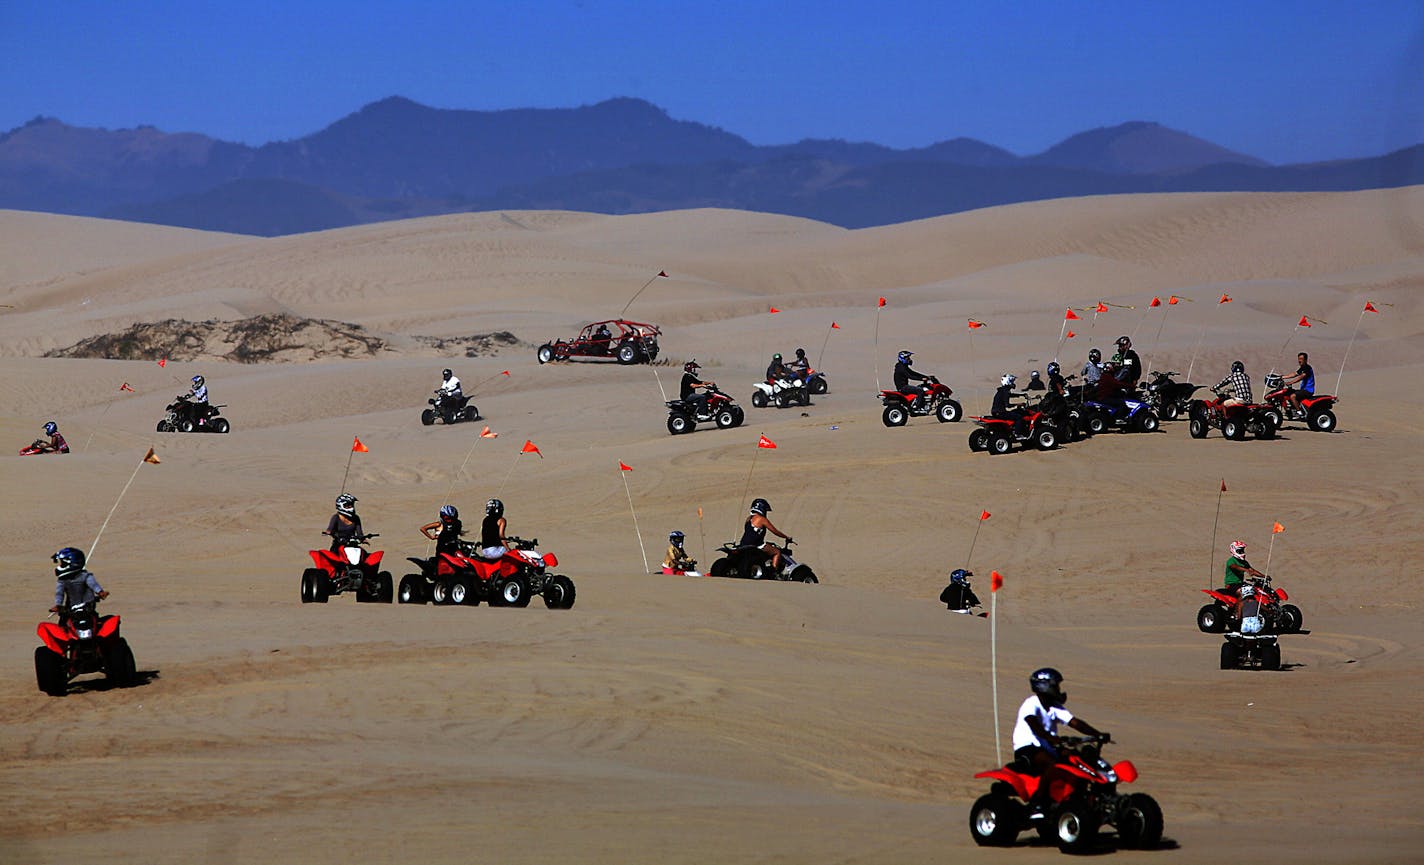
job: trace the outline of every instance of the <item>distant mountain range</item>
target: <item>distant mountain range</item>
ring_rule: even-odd
[[[438,110],[395,96],[369,105],[306,138],[251,147],[192,133],[166,133],[152,127],[118,130],[73,127],[43,116],[0,136],[0,208],[56,212],[270,236],[439,213],[505,209],[561,209],[619,214],[700,207],[722,207],[803,216],[847,227],[887,224],[1000,204],[1061,197],[1134,192],[1348,190],[1424,184],[1424,144],[1378,157],[1278,167],[1155,123],[1135,122],[1079,133],[1040,154],[1023,157],[967,137],[912,149],[894,149],[876,144],[810,139],[787,145],[757,146],[718,128],[674,118],[642,99],[620,98],[574,109]]]

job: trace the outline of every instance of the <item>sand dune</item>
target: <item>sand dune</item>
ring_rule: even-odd
[[[1424,788],[1414,756],[1421,650],[1419,564],[1424,558],[1424,410],[1399,395],[1424,361],[1424,188],[1351,194],[1126,196],[1034,203],[855,232],[778,216],[712,210],[624,217],[566,213],[466,214],[264,240],[13,212],[1,213],[0,438],[19,448],[53,417],[77,451],[63,458],[3,458],[2,586],[0,861],[239,862],[983,862],[1057,857],[1052,850],[980,851],[968,837],[967,812],[996,756],[987,621],[949,615],[933,600],[981,525],[970,564],[985,590],[991,568],[1006,575],[998,601],[1000,730],[1006,741],[1028,670],[1049,663],[1065,671],[1074,709],[1115,736],[1165,810],[1171,851],[1114,857],[1215,863],[1231,858],[1397,863],[1416,859],[1424,823],[1405,803]],[[1213,383],[1238,356],[1259,377],[1307,349],[1329,391],[1356,322],[1335,435],[1290,428],[1275,442],[1190,441],[1181,422],[1150,436],[1110,435],[1048,453],[970,454],[966,424],[883,427],[874,391],[901,347],[981,411],[1002,371],[1079,364],[1088,347],[1130,332],[1147,360]],[[579,591],[573,611],[298,603],[297,580],[328,516],[350,455],[348,486],[398,578],[428,545],[415,531],[447,499],[473,517],[492,494],[507,502],[512,530],[557,553]],[[229,319],[276,312],[355,323],[402,348],[416,337],[509,331],[531,346],[617,312],[660,269],[628,315],[662,323],[669,367],[537,365],[528,347],[453,362],[398,350],[369,359],[263,364],[46,359],[42,352],[145,321]],[[59,701],[34,690],[34,629],[53,591],[47,556],[62,545],[88,546],[130,476],[134,480],[93,556],[147,683],[121,691],[88,684]],[[1282,639],[1286,672],[1220,672],[1216,640],[1191,625],[1208,568],[1219,481],[1226,479],[1216,546],[1244,536],[1259,567],[1279,520],[1270,569],[1304,609],[1310,634]],[[746,427],[669,437],[661,398],[687,356],[744,402],[770,353],[803,345],[826,368],[832,391],[805,409],[748,409]],[[699,559],[738,531],[748,495],[766,495],[820,586],[647,576],[628,502],[655,567],[669,529],[682,529]],[[164,404],[200,372],[234,425],[227,437],[155,434]],[[422,428],[417,417],[443,363],[456,367],[487,421]],[[1115,305],[1057,351],[1064,307]],[[1149,311],[1150,297],[1176,293],[1192,302]],[[151,445],[163,463],[138,466]]]

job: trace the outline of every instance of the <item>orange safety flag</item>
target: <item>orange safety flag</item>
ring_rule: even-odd
[[[1222,492],[1226,492],[1227,488],[1224,482],[1224,479],[1222,479],[1220,487],[1220,491]]]
[[[840,329],[838,324],[834,321],[831,324],[831,329]]]
[[[882,296],[878,300],[878,307],[884,307],[886,304],[886,298]]]
[[[1160,306],[1162,302],[1161,303],[1160,297],[1155,296],[1150,303],[1149,306],[1154,308]]]
[[[758,446],[759,448],[772,449],[776,449],[777,445],[771,440],[764,435],[761,435],[759,439]]]
[[[1219,306],[1221,304],[1232,302],[1232,298],[1226,294],[1222,294],[1218,302]]]
[[[126,391],[133,392],[135,389],[126,382],[125,382],[120,385],[119,391]]]
[[[1003,586],[1003,578],[1001,574],[995,570],[992,570],[990,575],[991,580],[990,584],[991,592],[996,592]]]
[[[986,323],[972,319],[968,319],[968,329],[978,329],[984,327]]]
[[[1310,327],[1312,326],[1307,317],[1303,315],[1299,321],[1297,327]]]
[[[781,311],[772,305],[769,309],[769,314],[775,314]]]
[[[668,278],[668,275],[665,270],[660,270],[656,277]]]
[[[492,439],[497,437],[499,433],[492,432],[489,426],[485,426],[481,432],[479,437]]]
[[[632,471],[633,469],[632,467],[620,461],[619,466],[621,471]]]
[[[981,513],[980,520],[982,521],[986,520],[991,517],[991,513],[986,510],[982,510]]]
[[[1070,339],[1075,337],[1077,335],[1072,331],[1067,331],[1064,337]]]
[[[502,371],[501,375],[506,376],[510,376],[510,372],[509,370],[505,370],[503,371]]]
[[[528,453],[532,452],[538,454],[542,460],[542,454],[538,447],[527,439],[522,448],[521,453]]]
[[[1274,522],[1272,532],[1274,534],[1283,532],[1285,528],[1282,524],[1278,522]]]
[[[1070,308],[1066,310],[1064,318],[1066,320],[1078,320],[1081,318]]]
[[[1174,305],[1178,304],[1180,299],[1177,296],[1173,295],[1169,297],[1168,304],[1170,305]]]
[[[697,507],[697,512],[699,519],[703,519],[703,510],[701,506]]]
[[[364,444],[360,442],[359,437],[354,436],[353,439],[352,452],[360,452],[365,453],[370,451]]]
[[[1367,312],[1371,312],[1378,313],[1378,309],[1369,301],[1367,301],[1363,311]]]
[[[167,358],[165,357],[156,362],[162,368],[166,367]]]
[[[154,449],[151,446],[143,458],[143,463],[160,464],[161,461],[156,454]]]
[[[1103,313],[1108,311],[1108,307],[1104,303],[1100,301],[1097,305],[1095,309],[1095,313]]]

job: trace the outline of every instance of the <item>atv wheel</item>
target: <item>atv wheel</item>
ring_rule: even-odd
[[[1054,431],[1050,429],[1038,430],[1034,437],[1034,443],[1039,450],[1046,451],[1054,449],[1057,445],[1057,437]]]
[[[987,442],[987,449],[991,454],[1000,455],[1010,452],[1012,444],[1008,436],[996,433],[991,435]]]
[[[1160,414],[1160,419],[1164,421],[1174,421],[1178,419],[1180,415],[1180,407],[1174,402],[1168,402],[1162,406]]]
[[[546,607],[550,609],[569,609],[575,604],[576,592],[573,582],[567,577],[560,575],[553,575],[548,578],[543,589],[543,596]]]
[[[824,394],[828,392],[828,386],[825,378],[815,378],[808,383],[810,393],[816,395]]]
[[[175,428],[165,420],[162,420],[157,423],[156,431],[162,433],[171,432],[175,431]]]
[[[882,419],[885,426],[890,427],[898,427],[905,426],[908,420],[908,413],[904,406],[898,405],[886,406],[882,414]]]
[[[1241,658],[1240,651],[1236,645],[1228,641],[1222,643],[1220,654],[1220,669],[1225,670],[1238,668]]]
[[[1263,648],[1261,655],[1261,668],[1265,670],[1276,671],[1280,669],[1281,663],[1281,653],[1279,643],[1271,643]]]
[[[962,407],[956,400],[946,400],[938,406],[935,413],[938,421],[942,423],[956,422],[962,418]]]
[[[968,438],[968,442],[971,452],[979,452],[987,449],[987,441],[990,434],[984,429],[980,428],[971,432]]]
[[[972,837],[979,846],[1011,846],[1017,837],[1022,808],[1006,797],[995,793],[991,793],[980,797],[971,808],[969,822]]]
[[[735,413],[728,409],[724,409],[716,415],[715,421],[716,425],[719,429],[729,429],[737,425]]]
[[[303,571],[301,579],[301,603],[311,603],[316,601],[317,588],[318,582],[323,575],[319,569],[309,568]]]
[[[739,426],[745,421],[745,411],[739,406],[734,406],[730,409],[735,414],[735,421],[733,426]]]
[[[178,422],[177,426],[178,432],[188,433],[192,433],[195,428],[194,423],[191,419],[185,418]]]
[[[1329,432],[1335,429],[1337,421],[1336,415],[1330,410],[1319,411],[1308,416],[1307,424],[1312,430],[1320,432]]]
[[[799,389],[797,396],[799,404],[804,407],[810,405],[810,393],[806,388]]]
[[[223,418],[214,418],[209,426],[210,431],[215,433],[222,434],[228,433],[230,429],[230,425],[227,419]]]
[[[527,606],[529,602],[529,585],[523,576],[517,575],[504,582],[497,590],[497,596],[501,606]]]
[[[819,584],[818,577],[809,566],[801,566],[795,573],[796,578],[801,582],[808,584]]]
[[[1284,423],[1284,418],[1280,411],[1273,408],[1265,411],[1264,414],[1272,418],[1276,429],[1280,429]]]
[[[773,398],[775,404],[777,408],[784,408],[789,404],[788,397],[785,393],[776,393]]]
[[[1225,630],[1228,616],[1228,612],[1217,603],[1204,605],[1197,614],[1197,623],[1200,631],[1207,633],[1220,633]]]
[[[434,424],[437,416],[435,411],[432,409],[427,409],[422,411],[421,416],[421,421],[422,425],[429,426]]]
[[[767,395],[764,391],[757,389],[752,393],[751,402],[754,407],[761,408],[767,407],[768,403],[768,399]]]
[[[1127,796],[1119,811],[1115,821],[1120,843],[1124,846],[1137,849],[1149,849],[1157,847],[1160,843],[1163,830],[1163,816],[1159,805],[1150,795],[1135,793]]]
[[[1239,420],[1233,419],[1228,419],[1223,421],[1222,430],[1224,437],[1228,439],[1237,441],[1244,440],[1246,431],[1244,425]]]
[[[537,362],[542,365],[548,363],[553,360],[553,349],[551,345],[546,343],[540,346],[537,350],[536,354]]]
[[[37,685],[39,690],[51,696],[64,696],[67,692],[67,677],[64,665],[64,658],[43,645],[35,648],[34,656]]]
[[[456,576],[448,585],[449,603],[453,605],[477,605],[478,601],[475,593],[470,585],[470,577]]]
[[[760,580],[768,578],[767,569],[769,562],[759,555],[750,555],[745,557],[739,569],[739,576],[744,579],[755,580]]]
[[[376,600],[378,603],[389,604],[393,601],[393,578],[391,574],[383,571],[378,573],[377,578],[377,583]]]
[[[403,575],[396,598],[400,604],[424,604],[427,600],[425,596],[425,582],[423,576],[414,574]]]
[[[627,365],[635,363],[639,358],[639,353],[635,345],[625,342],[618,347],[616,355],[617,361],[621,364]]]
[[[126,640],[120,637],[113,642],[112,646],[105,654],[105,673],[107,681],[114,687],[126,687],[132,684],[136,675],[136,662],[132,651]]]
[[[729,570],[729,560],[724,557],[714,561],[708,572],[711,577],[724,577],[728,576]]]
[[[1107,421],[1101,413],[1097,412],[1090,412],[1086,418],[1086,428],[1091,435],[1103,433],[1107,428]]]
[[[1159,420],[1155,413],[1148,411],[1144,411],[1138,418],[1136,425],[1139,432],[1149,433],[1154,432],[1159,428]]]
[[[1099,822],[1094,810],[1084,802],[1077,799],[1071,799],[1058,809],[1053,819],[1056,842],[1061,852],[1073,854],[1085,852],[1093,845],[1097,838]]]
[[[667,427],[670,433],[674,435],[689,433],[695,430],[696,422],[690,416],[680,413],[674,413],[669,416],[667,422]]]
[[[1189,433],[1192,438],[1197,439],[1201,439],[1207,437],[1208,428],[1206,423],[1202,418],[1196,417],[1192,417],[1189,422]]]
[[[431,584],[430,591],[430,597],[433,604],[438,606],[450,604],[450,586],[442,579],[437,579]]]
[[[1281,606],[1278,629],[1282,633],[1296,633],[1301,630],[1303,623],[1303,615],[1298,606],[1290,604]]]
[[[1268,413],[1260,419],[1256,435],[1257,440],[1271,440],[1276,438],[1277,430],[1279,425],[1274,421],[1274,416]]]

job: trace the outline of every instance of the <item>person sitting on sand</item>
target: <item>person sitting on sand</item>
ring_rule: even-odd
[[[57,424],[53,421],[47,421],[43,428],[46,435],[50,436],[50,442],[37,441],[41,453],[69,453],[70,449],[65,439],[58,431]]]
[[[946,604],[947,608],[953,612],[968,615],[973,615],[973,608],[982,605],[970,586],[968,578],[974,574],[964,568],[954,569],[950,576],[950,582],[941,593],[940,601]]]

